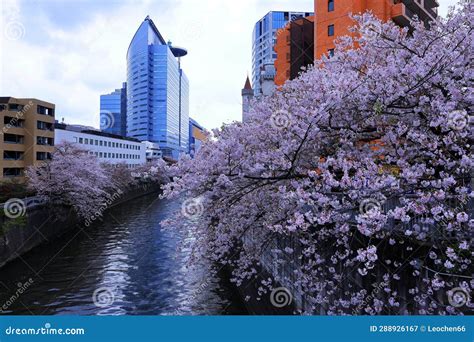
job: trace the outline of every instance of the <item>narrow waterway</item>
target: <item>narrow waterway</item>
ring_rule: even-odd
[[[58,314],[99,315],[209,315],[246,314],[245,308],[232,286],[224,276],[211,276],[207,264],[189,268],[185,261],[189,252],[179,250],[178,245],[183,238],[177,231],[161,229],[160,222],[180,208],[180,202],[159,200],[154,195],[143,197],[111,209],[104,217],[103,221],[81,231],[75,230],[35,249],[0,270],[0,308],[3,314],[42,315]]]

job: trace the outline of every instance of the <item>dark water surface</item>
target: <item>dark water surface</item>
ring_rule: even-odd
[[[103,221],[82,230],[74,230],[55,240],[43,245],[0,269],[0,310],[5,314],[41,315],[64,314],[95,315],[157,315],[196,314],[201,315],[246,314],[244,306],[231,285],[224,276],[211,276],[206,265],[193,268],[186,267],[187,252],[178,250],[178,243],[184,238],[174,231],[162,229],[159,222],[181,208],[179,202],[157,200],[155,195],[140,198],[111,209],[104,217]]]

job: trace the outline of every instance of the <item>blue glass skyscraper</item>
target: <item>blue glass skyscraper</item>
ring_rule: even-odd
[[[130,44],[127,54],[127,136],[136,138],[142,141],[151,141],[159,144],[164,156],[171,157],[177,159],[179,154],[188,152],[189,108],[189,82],[180,65],[180,58],[188,53],[183,49],[175,48],[165,41],[151,19],[147,16],[136,32]]]
[[[113,92],[109,94],[100,95],[100,127],[102,131],[113,134],[119,135],[125,137],[127,133],[126,129],[127,119],[127,96],[126,83],[123,83],[122,89],[117,89]]]

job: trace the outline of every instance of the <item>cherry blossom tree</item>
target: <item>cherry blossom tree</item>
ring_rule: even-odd
[[[473,104],[473,70],[472,65],[474,12],[471,5],[466,4],[426,29],[422,23],[414,21],[411,30],[401,29],[392,23],[382,23],[369,13],[358,17],[354,36],[340,39],[334,56],[318,61],[298,78],[288,82],[272,96],[254,103],[248,123],[233,123],[213,132],[213,138],[204,143],[194,159],[183,158],[174,169],[174,180],[166,186],[166,197],[185,196],[182,212],[166,223],[172,227],[192,229],[195,239],[193,256],[209,258],[224,266],[230,266],[237,285],[258,275],[262,268],[269,268],[265,261],[271,255],[276,268],[286,272],[273,272],[273,279],[261,281],[260,295],[264,295],[278,283],[286,285],[296,295],[301,292],[308,304],[301,308],[305,313],[346,314],[459,314],[469,310],[468,297],[474,287],[472,242],[474,223],[472,212],[473,133],[469,124]]]
[[[71,206],[76,212],[80,219],[86,219],[96,211],[109,196],[109,191],[114,185],[109,175],[101,165],[96,157],[70,143],[63,143],[56,147],[55,151],[52,155],[52,160],[31,168],[27,170],[28,186],[40,196],[44,196],[47,201],[52,205],[63,206]]]

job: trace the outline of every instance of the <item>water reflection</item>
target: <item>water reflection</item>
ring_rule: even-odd
[[[210,276],[209,264],[190,269],[185,264],[189,251],[178,252],[178,245],[183,238],[176,231],[162,229],[159,222],[180,208],[180,203],[156,200],[155,196],[146,196],[110,210],[102,222],[81,231],[70,232],[59,239],[39,247],[0,270],[0,306],[9,301],[8,308],[3,312],[9,314],[36,314],[123,315],[160,315],[193,314],[197,315],[246,314],[244,306],[225,277]],[[31,278],[34,283],[13,301],[19,283],[25,283]]]

